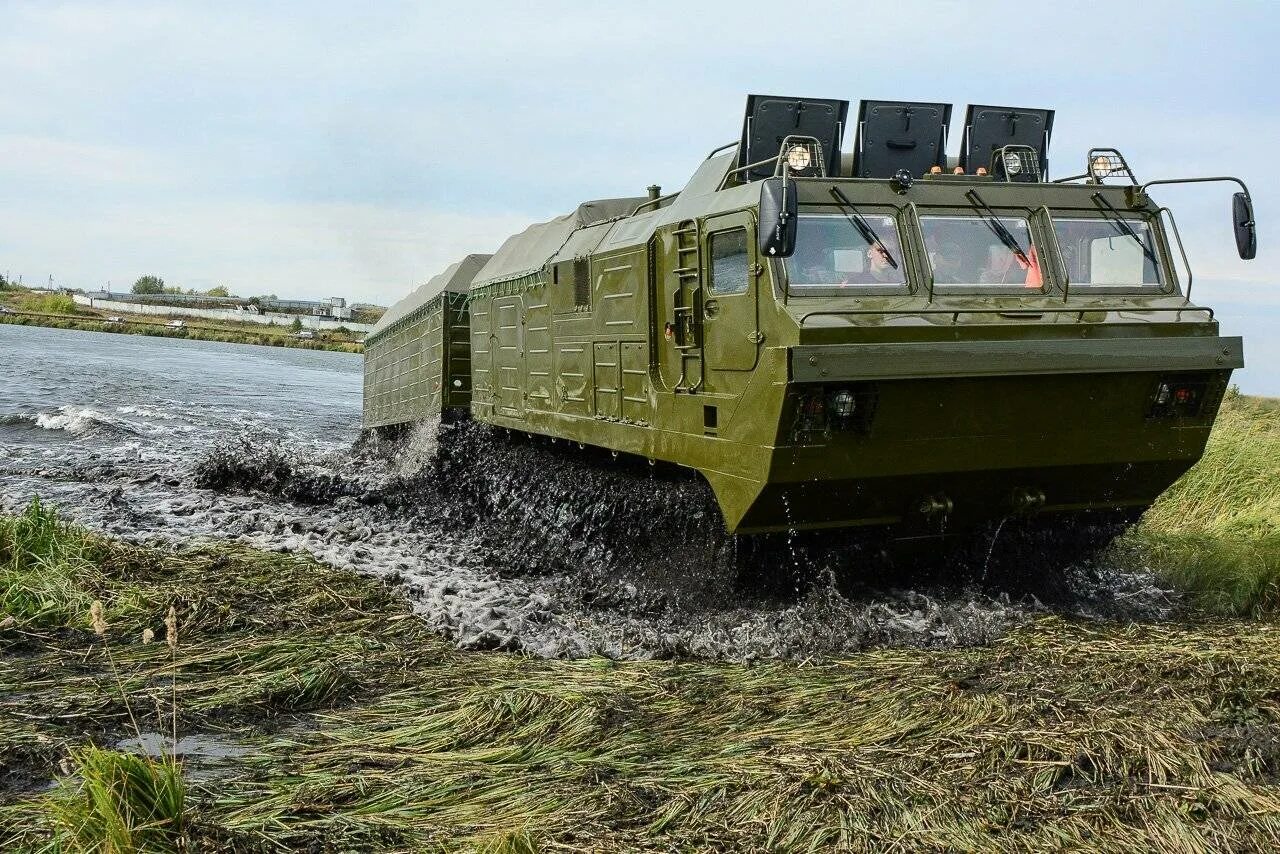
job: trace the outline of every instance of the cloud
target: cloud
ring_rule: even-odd
[[[814,10],[765,2],[594,4],[552,0],[534,5],[505,0],[464,4],[381,2],[359,8],[337,3],[113,2],[11,2],[0,5],[0,55],[6,58],[0,106],[8,131],[0,137],[0,266],[86,285],[152,271],[193,282],[227,279],[239,286],[307,297],[328,293],[389,300],[467,252],[493,248],[505,235],[594,197],[639,194],[651,182],[676,190],[710,148],[735,137],[747,92],[950,101],[957,105],[952,150],[966,102],[1028,104],[1058,108],[1053,168],[1066,175],[1092,145],[1118,145],[1144,178],[1182,173],[1238,172],[1250,180],[1257,199],[1261,258],[1247,266],[1232,256],[1225,187],[1164,190],[1159,197],[1174,207],[1199,277],[1275,282],[1278,230],[1267,206],[1280,192],[1267,142],[1280,132],[1275,88],[1241,83],[1268,79],[1280,12],[1266,4],[1221,8],[1174,3],[1154,16],[1149,8],[1094,2],[1028,19],[1024,3],[905,2]],[[1133,32],[1161,47],[1133,64]]]

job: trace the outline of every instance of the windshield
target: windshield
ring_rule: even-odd
[[[906,283],[905,265],[897,226],[893,217],[881,214],[862,214],[862,221],[869,230],[865,234],[854,217],[844,214],[803,214],[798,219],[795,253],[786,260],[789,284],[793,289],[820,288],[854,288],[860,286],[900,286]]]
[[[919,219],[935,285],[969,285],[1041,288],[1043,284],[1037,249],[1033,243],[1027,219],[1020,217],[988,217],[980,215],[950,215],[946,216],[923,216]]]
[[[1071,287],[1084,286],[1126,286],[1159,285],[1163,283],[1154,240],[1147,221],[1126,219],[1121,222],[1105,219],[1054,219],[1054,227]]]

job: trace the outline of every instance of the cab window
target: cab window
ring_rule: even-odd
[[[1042,288],[1044,281],[1036,248],[1027,218],[1012,216],[989,217],[977,215],[920,216],[921,229],[935,285],[944,286],[949,285]]]
[[[865,234],[848,216],[841,214],[802,214],[798,219],[795,253],[786,260],[789,286],[796,291],[823,288],[855,288],[859,286],[903,286],[906,281],[905,264],[896,222],[893,217],[881,214],[868,214],[863,217],[869,231]]]
[[[1138,287],[1164,284],[1157,250],[1149,224],[1142,220],[1126,219],[1121,223],[1106,219],[1092,218],[1054,218],[1054,229],[1071,287],[1084,286]]]
[[[710,290],[720,295],[746,293],[749,285],[749,258],[747,232],[742,228],[714,233],[710,236],[711,272]]]

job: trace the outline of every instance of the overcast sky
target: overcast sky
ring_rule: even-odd
[[[443,3],[22,3],[0,0],[0,269],[31,282],[124,288],[145,272],[189,288],[226,284],[232,291],[390,303],[464,253],[493,251],[510,232],[570,209],[583,198],[641,194],[650,182],[676,190],[710,148],[737,137],[746,93],[939,101],[955,103],[953,154],[964,105],[970,102],[1056,108],[1052,163],[1057,175],[1080,172],[1089,146],[1119,147],[1140,178],[1235,173],[1250,182],[1260,223],[1258,260],[1242,263],[1233,254],[1227,185],[1162,190],[1157,198],[1175,208],[1196,273],[1195,297],[1223,308],[1224,332],[1248,334],[1245,389],[1280,395],[1280,345],[1271,340],[1280,318],[1278,166],[1280,5],[1272,3],[1059,4],[894,2],[890,3],[497,2]]]

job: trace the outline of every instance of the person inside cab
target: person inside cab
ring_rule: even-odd
[[[1024,256],[1020,256],[1001,244],[994,244],[989,247],[987,266],[980,273],[979,282],[986,284],[1019,284],[1028,289],[1038,289],[1043,287],[1043,280],[1036,249],[1033,244]]]
[[[932,234],[927,241],[928,256],[934,277],[935,284],[951,284],[964,282],[962,255],[962,249],[956,242],[948,240],[941,240]]]
[[[802,233],[788,267],[791,285],[836,287],[866,285],[900,285],[906,282],[905,260],[896,229],[888,216],[871,219],[873,232],[864,236],[845,218],[814,217],[813,228],[808,234]]]
[[[893,259],[898,264],[897,268],[891,262],[890,251],[884,244],[873,244],[866,249],[866,266],[865,283],[881,283],[888,284],[902,282],[901,267],[902,262],[900,258]]]
[[[879,242],[871,243],[861,250],[855,249],[844,251],[843,258],[853,262],[845,265],[840,264],[838,260],[836,265],[840,275],[837,283],[843,285],[897,285],[905,282],[905,263],[900,244],[893,234],[881,235]]]

